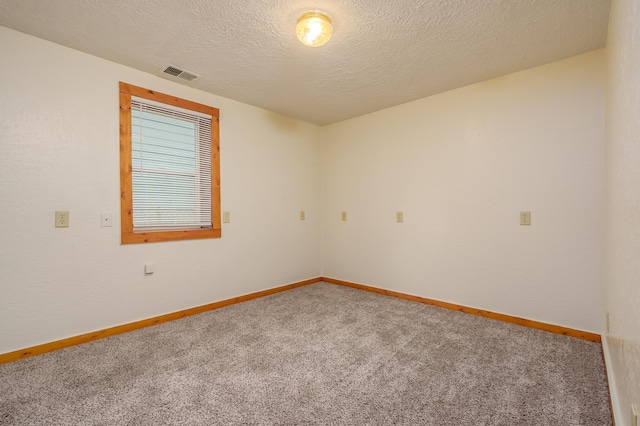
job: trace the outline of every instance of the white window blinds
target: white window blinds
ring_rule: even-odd
[[[145,99],[132,97],[131,102],[132,142],[132,176],[133,232],[198,229],[212,229],[211,208],[211,116]]]

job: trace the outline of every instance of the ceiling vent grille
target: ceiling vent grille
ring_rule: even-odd
[[[200,75],[185,70],[169,64],[161,68],[161,72],[189,81],[192,81],[200,77]]]

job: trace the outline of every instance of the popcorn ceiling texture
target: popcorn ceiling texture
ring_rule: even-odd
[[[471,0],[447,1],[382,0],[370,1],[334,0],[319,3],[308,0],[297,2],[278,0],[242,2],[195,0],[183,1],[159,0],[135,2],[135,8],[126,0],[99,2],[91,0],[68,0],[64,2],[3,0],[0,6],[0,24],[14,29],[154,74],[168,62],[203,76],[188,85],[226,97],[318,124],[328,124],[427,96],[605,47],[610,0],[531,0],[525,1]],[[334,28],[333,40],[321,48],[308,48],[299,43],[294,34],[296,19],[302,12],[319,7],[333,18]]]

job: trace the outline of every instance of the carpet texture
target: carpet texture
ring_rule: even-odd
[[[319,283],[175,321],[0,366],[0,425],[214,425],[298,425],[302,424],[349,425],[611,425],[606,376],[599,344],[331,284]]]

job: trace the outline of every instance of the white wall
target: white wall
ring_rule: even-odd
[[[320,272],[319,163],[319,130],[316,126],[196,90],[150,75],[0,27],[0,218],[0,354],[6,352],[318,276]],[[221,161],[222,209],[231,212],[231,224],[223,224],[222,239],[120,246],[119,227],[119,142],[118,85],[119,80],[217,107],[221,109]],[[70,229],[54,229],[54,210],[70,210]],[[100,213],[113,213],[114,227],[100,228]],[[157,270],[152,277],[143,276],[143,263],[154,262]],[[306,209],[307,221],[299,221],[299,210]]]
[[[630,406],[633,402],[640,411],[640,32],[637,27],[640,20],[640,2],[633,0],[614,0],[610,14],[609,33],[607,47],[607,93],[605,177],[606,198],[605,203],[605,278],[604,283],[605,309],[610,315],[610,330],[604,341],[610,371],[609,375],[617,423],[621,426],[630,425]]]
[[[599,51],[474,85],[322,128],[190,88],[0,27],[0,94],[0,217],[5,218],[0,246],[0,354],[5,352],[322,275],[594,332],[601,332],[602,205],[604,118],[604,51]],[[221,108],[222,209],[231,212],[233,223],[223,226],[223,239],[120,246],[119,242],[118,80]],[[70,229],[53,228],[53,210],[71,211]],[[532,210],[532,227],[518,226],[519,210]],[[99,227],[102,212],[113,213],[113,228]],[[144,262],[155,262],[157,271],[151,278],[143,275]],[[404,211],[405,223],[395,224],[395,211]],[[297,220],[300,209],[306,209],[307,221]],[[349,221],[339,221],[342,210],[348,211]]]
[[[601,332],[602,235],[605,55],[601,50],[409,103],[322,128],[323,276],[335,278],[593,332]],[[519,226],[519,211],[532,211],[532,226]],[[395,211],[404,211],[404,224],[395,223]],[[340,211],[348,211],[348,222],[340,221]]]

